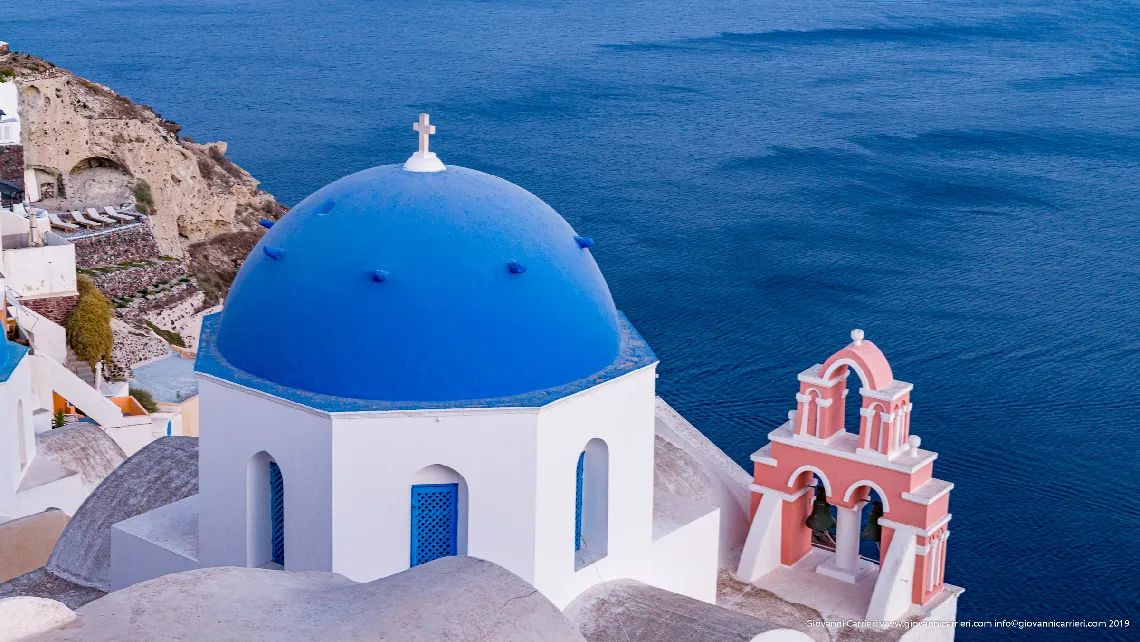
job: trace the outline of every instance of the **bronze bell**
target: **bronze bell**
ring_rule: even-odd
[[[812,512],[806,520],[805,525],[815,531],[821,531],[826,532],[835,529],[836,525],[836,519],[831,515],[830,506],[826,500],[825,492],[823,487],[820,485],[815,487],[815,497]]]
[[[872,510],[869,516],[867,524],[862,533],[862,538],[871,540],[877,543],[881,543],[882,528],[879,523],[879,519],[883,516],[883,504],[879,501],[872,501]]]

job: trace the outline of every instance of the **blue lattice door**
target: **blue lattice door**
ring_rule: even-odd
[[[458,512],[458,484],[432,484],[414,485],[411,489],[411,556],[410,565],[414,567],[445,556],[457,555]]]
[[[583,494],[584,462],[585,451],[578,457],[576,476],[575,522],[575,551],[581,550],[582,530]]]
[[[283,478],[279,466],[274,462],[269,462],[270,497],[271,539],[272,561],[284,565],[284,514],[283,491]]]

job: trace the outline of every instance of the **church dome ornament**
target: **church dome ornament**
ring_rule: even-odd
[[[419,133],[419,148],[405,163],[403,167],[407,171],[421,173],[431,173],[445,171],[446,167],[434,152],[429,152],[429,138],[436,133],[436,126],[431,124],[429,114],[421,113],[417,122],[413,123],[413,129]]]

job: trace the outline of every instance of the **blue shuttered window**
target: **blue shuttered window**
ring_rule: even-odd
[[[269,467],[271,522],[271,547],[273,562],[284,565],[284,515],[283,492],[283,478],[279,466],[274,462],[270,462]]]
[[[411,556],[410,565],[414,567],[445,556],[453,556],[457,553],[458,513],[458,484],[425,484],[411,486]]]
[[[582,530],[583,492],[584,461],[585,451],[578,457],[576,476],[575,522],[575,551],[581,550]]]

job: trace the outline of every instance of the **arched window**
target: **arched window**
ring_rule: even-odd
[[[420,470],[411,478],[410,566],[417,566],[442,557],[467,554],[467,485],[463,476],[453,469],[440,465],[433,465]]]
[[[278,463],[267,453],[263,451],[251,457],[247,470],[247,565],[253,567],[282,568],[285,563],[285,511],[284,476]]]
[[[284,510],[284,498],[283,477],[277,463],[271,461],[268,465],[269,470],[270,496],[271,549],[273,562],[284,565],[285,557]]]
[[[580,569],[602,558],[608,553],[608,448],[604,441],[593,438],[579,455],[576,470],[575,501],[575,568]]]

